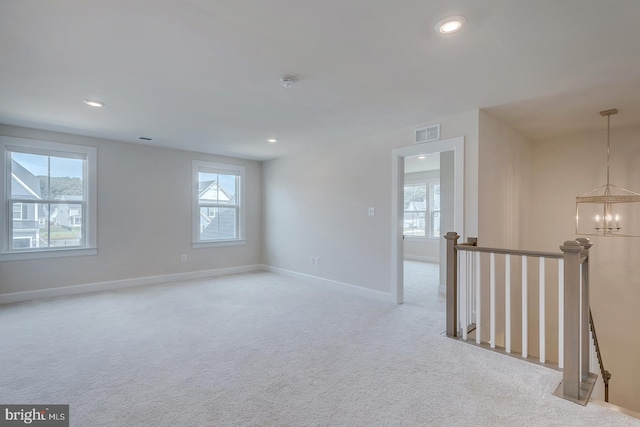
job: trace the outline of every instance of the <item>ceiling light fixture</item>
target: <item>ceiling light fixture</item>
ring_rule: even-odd
[[[418,156],[419,161],[420,160],[423,160],[427,157],[423,155],[419,155],[421,156]]]
[[[296,82],[297,81],[295,77],[287,75],[288,76],[282,76],[280,79],[281,85],[286,88],[290,88],[294,86]]]
[[[267,138],[267,142],[271,144],[273,144],[277,143],[277,140],[273,138],[269,138],[268,140]]]
[[[455,16],[450,16],[442,19],[436,24],[435,28],[439,33],[447,35],[460,31],[466,22],[466,17],[459,15]]]
[[[88,99],[84,99],[84,103],[89,106],[94,107],[100,108],[104,106],[105,105],[104,102],[96,100]]]
[[[617,109],[611,109],[600,112],[601,116],[607,116],[607,155],[606,184],[602,186],[576,197],[576,234],[609,237],[640,237],[640,230],[633,228],[640,213],[640,194],[614,185],[610,184],[610,116],[618,113]],[[621,219],[627,219],[625,234],[621,233]],[[587,219],[586,223],[580,224],[580,215]],[[590,222],[588,218],[592,218],[594,222]]]

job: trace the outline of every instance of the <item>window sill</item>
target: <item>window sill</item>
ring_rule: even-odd
[[[66,249],[44,250],[17,252],[9,252],[0,254],[0,261],[10,261],[23,260],[42,259],[68,257],[82,256],[97,255],[97,248],[78,248],[74,249]]]
[[[225,240],[223,241],[213,241],[207,242],[203,241],[199,242],[192,242],[192,248],[218,247],[231,246],[237,246],[246,244],[246,240]]]

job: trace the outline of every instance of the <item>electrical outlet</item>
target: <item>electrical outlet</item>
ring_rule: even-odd
[[[182,254],[181,256],[181,260],[182,262],[186,262],[187,260],[187,256],[186,254]]]
[[[315,264],[315,258],[312,256],[309,257],[309,261],[311,264]]]
[[[374,216],[375,214],[375,208],[373,207],[369,207],[368,210],[368,216]]]
[[[317,265],[319,261],[319,257],[314,257],[314,261],[313,263]]]

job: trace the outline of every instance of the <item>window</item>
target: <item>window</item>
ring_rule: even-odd
[[[197,161],[193,161],[194,192],[193,197],[193,243],[195,247],[242,244],[244,243],[244,182],[245,167],[239,165],[225,164]]]
[[[419,236],[424,237],[428,234],[425,233],[427,201],[427,188],[426,184],[420,184],[416,185],[404,186],[404,234],[407,236]]]
[[[439,238],[440,234],[440,186],[437,180],[413,184],[404,186],[404,216],[403,227],[405,236]]]
[[[1,224],[2,248],[0,259],[21,259],[88,254],[95,254],[96,221],[95,196],[96,189],[95,174],[96,148],[15,138],[0,137],[4,158],[0,175],[6,209],[13,214]]]

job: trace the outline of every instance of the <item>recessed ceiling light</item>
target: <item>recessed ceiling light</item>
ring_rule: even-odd
[[[422,160],[426,158],[426,156],[422,155],[421,155],[417,157],[419,158],[417,159]]]
[[[451,34],[459,31],[463,26],[466,22],[466,18],[463,16],[450,16],[439,20],[435,27],[436,31],[442,34]]]
[[[268,140],[267,138],[267,142],[271,144],[273,144],[277,143],[277,140],[273,138],[269,138]]]
[[[90,106],[99,108],[104,106],[104,103],[100,101],[96,100],[88,99],[84,99],[84,103]]]

